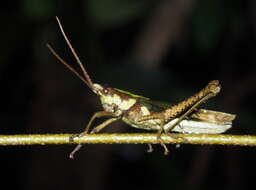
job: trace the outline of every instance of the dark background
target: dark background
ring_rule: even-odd
[[[98,99],[88,88],[53,57],[45,45],[49,42],[69,63],[78,68],[58,28],[55,16],[60,18],[66,32],[84,63],[93,80],[98,83],[105,84],[159,100],[176,103],[193,94],[205,86],[210,80],[219,79],[223,87],[221,93],[203,106],[216,110],[233,113],[238,115],[229,134],[255,134],[256,56],[256,1],[223,0],[178,0],[166,1],[141,0],[137,1],[125,0],[111,0],[107,1],[97,0],[80,1],[42,0],[25,0],[21,1],[2,1],[0,8],[0,49],[0,77],[1,91],[0,114],[0,134],[77,133],[81,132],[93,113],[102,109]],[[67,157],[75,146],[64,145],[60,146],[18,146],[0,147],[0,179],[1,189],[5,186],[9,189],[43,190],[54,189],[88,189],[92,190],[115,189],[246,189],[255,184],[255,147],[246,147],[183,145],[178,149],[173,145],[168,145],[171,154],[164,157],[162,148],[158,145],[154,145],[155,151],[150,154],[146,153],[147,145],[86,145],[76,156],[75,160],[71,160]],[[142,132],[118,121],[102,132]]]

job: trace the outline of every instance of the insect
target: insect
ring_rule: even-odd
[[[235,115],[227,113],[214,111],[203,109],[199,109],[199,106],[210,98],[216,96],[220,91],[221,87],[218,80],[214,80],[208,83],[208,85],[196,94],[174,105],[166,104],[152,101],[148,98],[130,93],[116,88],[108,87],[93,82],[79,58],[75,50],[72,46],[64,31],[60,20],[56,17],[59,27],[64,38],[82,71],[83,75],[81,75],[57,54],[53,48],[48,43],[47,46],[53,55],[72,72],[86,84],[99,98],[103,107],[103,111],[96,112],[91,118],[84,131],[76,136],[71,136],[70,138],[71,142],[75,137],[84,135],[97,133],[110,124],[118,120],[121,120],[131,126],[136,128],[148,130],[153,130],[157,131],[157,139],[160,144],[164,148],[165,154],[168,154],[168,149],[161,138],[162,133],[169,134],[171,137],[176,138],[174,134],[169,132],[192,133],[200,133],[213,134],[222,133],[229,129],[232,125],[232,121],[235,119]],[[94,120],[102,117],[109,117],[109,118],[90,131],[90,128]],[[73,158],[75,153],[83,146],[80,144],[70,153],[70,158]],[[153,150],[151,145],[149,145],[149,153]]]

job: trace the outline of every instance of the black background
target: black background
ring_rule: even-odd
[[[86,68],[95,82],[130,91],[153,99],[176,103],[193,94],[205,86],[210,80],[219,79],[222,85],[222,91],[217,97],[209,101],[204,107],[226,112],[234,113],[238,115],[229,134],[255,134],[256,54],[256,1],[222,0],[208,1],[203,0],[141,1],[116,0],[108,1],[97,0],[79,1],[23,0],[25,1],[2,1],[0,8],[1,33],[0,70],[1,98],[0,107],[0,134],[77,133],[81,132],[93,113],[102,109],[99,100],[83,83],[57,62],[46,47],[46,43],[50,43],[67,61],[78,68],[58,28],[55,16],[60,18],[66,32],[84,63]],[[0,147],[1,188],[5,186],[11,189],[91,189],[191,189],[245,189],[254,185],[255,175],[255,147],[239,147],[184,145],[177,149],[174,145],[168,145],[171,154],[164,157],[162,148],[158,145],[154,145],[155,151],[150,154],[146,153],[147,145],[86,145],[76,156],[75,160],[71,160],[67,157],[74,147],[67,145],[53,146],[14,146]],[[102,132],[142,132],[118,121]]]

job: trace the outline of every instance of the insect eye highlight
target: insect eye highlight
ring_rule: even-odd
[[[109,94],[109,92],[110,92],[108,88],[104,88],[103,91],[104,94]]]

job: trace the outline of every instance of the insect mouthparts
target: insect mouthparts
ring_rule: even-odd
[[[103,87],[100,85],[96,83],[94,83],[92,87],[92,91],[97,94],[99,94],[99,92],[103,90]]]

